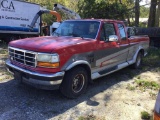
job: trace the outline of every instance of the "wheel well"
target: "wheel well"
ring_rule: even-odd
[[[138,52],[142,52],[141,53],[144,57],[144,49],[142,49]]]
[[[77,65],[70,69],[71,70],[72,69],[76,69],[74,68],[80,67],[84,68],[87,72],[88,76],[88,81],[91,82],[92,82],[91,77],[91,71],[89,66],[85,64],[81,64]]]

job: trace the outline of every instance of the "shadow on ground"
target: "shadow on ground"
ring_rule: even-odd
[[[108,75],[99,79],[95,80],[94,83],[89,85],[87,90],[85,94],[81,95],[79,98],[75,99],[68,99],[63,96],[59,91],[60,90],[49,91],[37,89],[31,87],[26,85],[22,85],[18,84],[16,80],[12,79],[14,80],[2,81],[0,84],[0,119],[30,119],[40,120],[43,119],[50,119],[63,113],[81,103],[85,101],[86,105],[93,106],[98,106],[99,102],[95,100],[90,99],[100,93],[108,89],[121,82],[122,81],[127,81],[145,71],[140,70],[136,70],[128,68],[126,68],[110,75]],[[110,100],[110,95],[106,94],[105,96],[104,94],[104,100],[106,101]],[[84,109],[79,109],[80,112]]]

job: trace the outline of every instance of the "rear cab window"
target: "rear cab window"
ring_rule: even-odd
[[[135,28],[133,27],[127,27],[127,31],[128,37],[135,36]]]
[[[117,23],[119,32],[120,36],[120,39],[123,40],[127,40],[126,37],[125,28],[123,24],[119,23],[118,24]]]

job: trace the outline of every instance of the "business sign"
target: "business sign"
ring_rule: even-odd
[[[34,17],[40,9],[40,6],[38,4],[34,4],[26,2],[19,1],[15,0],[0,0],[0,30],[6,30],[23,31],[29,31],[28,25],[30,25]],[[36,32],[39,28],[39,24],[40,20],[37,20],[37,22],[34,27],[35,30],[36,28]]]
[[[15,12],[15,8],[13,2],[14,1],[4,0],[0,0],[0,7],[1,11],[6,11]]]

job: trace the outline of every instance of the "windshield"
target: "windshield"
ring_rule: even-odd
[[[64,22],[54,31],[52,35],[55,36],[71,36],[75,37],[90,38],[95,39],[99,28],[100,22],[94,21],[66,21]]]

